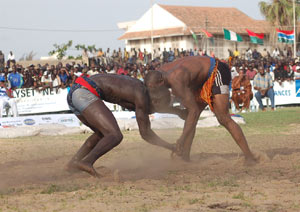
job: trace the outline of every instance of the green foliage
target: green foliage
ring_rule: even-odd
[[[275,26],[279,27],[279,26],[287,28],[286,26],[293,26],[293,1],[289,0],[272,0],[272,2],[271,3],[263,1],[259,2],[259,7],[261,12],[270,23]],[[298,20],[300,16],[300,6],[296,4],[296,9],[295,7],[296,13],[296,20]]]
[[[72,46],[73,41],[71,40],[69,40],[67,44],[60,44],[62,45],[55,44],[53,45],[55,49],[49,52],[49,55],[53,55],[57,53],[57,58],[60,59],[61,59],[66,55],[66,51]]]
[[[79,44],[74,47],[78,50],[85,50],[89,52],[92,52],[97,50],[95,46],[96,45],[87,46],[80,44]]]

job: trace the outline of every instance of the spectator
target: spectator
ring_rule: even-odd
[[[297,66],[296,68],[296,72],[294,72],[294,79],[296,80],[300,80],[300,66]]]
[[[277,59],[279,59],[280,55],[280,50],[279,52],[278,48],[275,48],[272,54],[272,58],[273,57]]]
[[[48,88],[52,88],[53,87],[52,82],[51,74],[47,71],[46,70],[43,74],[43,76],[41,78],[41,88],[38,90],[44,90]]]
[[[274,97],[273,82],[270,74],[265,72],[263,66],[259,66],[258,68],[258,72],[254,79],[253,84],[255,90],[257,90],[257,92],[255,94],[256,99],[259,104],[259,108],[263,111],[265,111],[264,107],[262,103],[262,98],[267,97],[269,97],[271,101],[271,106],[273,111],[275,107]]]
[[[249,65],[248,69],[247,67],[246,70],[246,75],[249,80],[253,80],[256,74],[257,74],[256,69],[253,68],[252,65]]]
[[[11,87],[13,90],[17,88],[21,88],[23,83],[22,83],[23,81],[22,76],[18,73],[15,65],[12,65],[14,66],[10,69],[9,70],[13,72],[8,75],[8,80],[10,81]]]
[[[287,68],[285,76],[285,80],[290,81],[294,80],[294,70],[293,72],[290,66],[287,66]]]
[[[0,71],[2,71],[4,69],[5,65],[5,56],[0,49]]]
[[[4,110],[8,111],[7,108],[9,108],[12,110],[13,116],[13,117],[17,117],[18,115],[17,105],[14,98],[13,97],[11,91],[8,87],[6,83],[5,77],[4,76],[0,76],[0,118],[4,117],[3,116],[3,112]]]
[[[241,112],[245,112],[245,110],[249,110],[250,102],[251,101],[253,97],[252,88],[250,81],[244,72],[244,70],[240,69],[239,72],[239,76],[234,78],[232,81],[232,100],[234,103],[237,110],[240,110],[240,106],[238,105],[242,104]]]
[[[52,91],[52,88],[55,88],[56,92],[56,94],[61,86],[61,80],[58,74],[57,75],[57,70],[54,70],[51,74],[52,85],[51,89]]]
[[[30,74],[29,70],[26,69],[24,74],[23,77],[24,84],[23,82],[22,88],[30,88],[34,86],[34,80],[31,73]]]
[[[16,63],[15,58],[15,56],[11,50],[10,53],[8,55],[7,62],[7,66],[10,67],[11,67],[13,63],[13,65]]]
[[[239,58],[240,54],[240,53],[237,48],[236,48],[234,52],[233,51],[233,55],[235,58]]]

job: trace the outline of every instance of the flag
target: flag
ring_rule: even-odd
[[[255,33],[247,29],[245,30],[247,31],[249,36],[252,43],[263,45],[263,41],[264,35],[263,33]]]
[[[290,31],[288,31],[276,29],[278,36],[278,41],[281,42],[286,43],[290,43],[290,44],[294,42],[294,30]]]
[[[203,29],[202,30],[206,36],[208,38],[212,38],[214,36],[212,34],[207,31]]]
[[[195,42],[198,46],[198,42],[196,34],[190,29],[190,31],[194,40],[195,40]]]
[[[213,46],[214,42],[213,35],[207,31],[203,29],[202,30]]]
[[[224,38],[227,40],[236,41],[240,42],[242,41],[242,37],[236,33],[232,31],[228,30],[224,28],[223,31],[224,29]]]

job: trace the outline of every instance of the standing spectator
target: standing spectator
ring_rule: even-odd
[[[15,56],[11,50],[10,53],[8,55],[7,62],[7,66],[10,67],[11,67],[11,64],[15,64],[16,60],[15,62]]]
[[[41,89],[39,90],[44,90],[48,88],[52,88],[52,79],[50,73],[47,71],[46,70],[43,74],[43,76],[41,78]]]
[[[172,62],[174,59],[174,53],[171,48],[169,48],[168,57],[168,62]]]
[[[88,49],[83,49],[82,55],[82,59],[84,64],[89,65],[89,56],[87,50]]]
[[[8,80],[10,81],[11,87],[12,89],[21,88],[23,83],[22,84],[23,79],[22,81],[22,76],[18,73],[15,65],[14,64],[11,70],[12,70],[12,74],[11,72],[8,76]]]
[[[143,60],[144,59],[143,63],[144,61],[144,64],[147,64],[149,60],[148,53],[146,49],[144,47],[144,53],[143,51],[144,56]]]
[[[57,74],[57,70],[54,70],[51,74],[52,85],[51,90],[54,88],[56,89],[56,94],[61,86],[61,81],[59,75]]]
[[[255,76],[257,73],[255,69],[254,69],[250,64],[246,70],[246,75],[249,80],[253,80]]]
[[[165,47],[163,53],[163,62],[166,63],[168,62],[168,58],[169,56],[167,51]]]
[[[236,48],[234,52],[233,51],[233,55],[235,58],[239,58],[240,54],[240,53],[237,48]]]
[[[256,60],[260,59],[261,55],[260,54],[256,49],[254,49],[252,54],[252,58],[255,60]]]
[[[250,61],[252,58],[252,52],[251,48],[248,48],[246,51],[245,56],[248,61]]]
[[[154,59],[155,60],[160,61],[160,55],[158,50],[157,52],[155,48],[154,51],[153,55]]]
[[[0,70],[1,72],[4,68],[5,64],[5,56],[0,49]]]
[[[257,90],[257,92],[255,94],[256,99],[259,104],[259,108],[263,111],[265,111],[264,107],[262,103],[262,98],[267,97],[269,97],[271,101],[271,106],[273,111],[275,107],[274,96],[275,98],[275,96],[273,88],[273,82],[270,74],[265,72],[264,68],[260,65],[258,68],[258,72],[254,79],[253,84],[255,90]]]
[[[32,78],[32,74],[28,71],[30,70],[25,70],[25,72],[23,76],[23,80],[24,82],[22,86],[22,88],[30,88],[34,86],[34,79]]]
[[[5,109],[8,107],[10,107],[13,113],[13,116],[16,117],[18,116],[17,104],[16,104],[15,100],[12,95],[11,91],[6,84],[6,81],[4,76],[0,76],[0,118],[2,118],[4,109]]]
[[[272,57],[278,59],[279,59],[280,55],[280,51],[277,49],[279,48],[275,48],[272,53]]]

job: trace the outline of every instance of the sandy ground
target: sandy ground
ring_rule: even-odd
[[[95,166],[98,171],[105,175],[102,179],[96,179],[85,173],[70,174],[64,170],[64,166],[80,146],[88,135],[51,136],[41,136],[12,139],[0,139],[0,211],[78,211],[82,212],[97,211],[247,211],[264,211],[268,212],[283,211],[300,211],[300,156],[299,131],[291,129],[299,129],[300,125],[290,127],[290,131],[262,134],[248,130],[248,140],[251,147],[261,158],[259,164],[249,167],[243,165],[243,158],[237,146],[224,128],[218,127],[198,129],[193,146],[191,159],[190,163],[170,159],[170,153],[163,149],[148,144],[141,139],[137,131],[124,132],[124,140],[120,145],[96,162]],[[158,131],[159,135],[169,141],[175,142],[182,131],[179,129]]]

